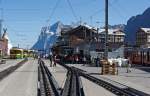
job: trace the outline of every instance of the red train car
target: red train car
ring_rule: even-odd
[[[128,58],[129,57],[133,64],[137,64],[142,65],[150,66],[150,48],[142,49],[132,48],[129,48],[125,49],[125,58]]]

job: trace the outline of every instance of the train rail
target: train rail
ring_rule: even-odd
[[[72,70],[76,71],[79,75],[87,79],[100,86],[106,89],[114,94],[118,96],[150,96],[150,94],[145,94],[147,93],[142,92],[130,87],[123,85],[121,86],[125,86],[121,88],[121,87],[116,86],[113,84],[102,79],[97,78],[92,76],[88,74],[83,70],[73,67],[70,67],[64,64],[59,64],[61,65],[67,69],[68,70]]]
[[[20,67],[26,62],[29,60],[25,59],[24,60],[20,62],[14,66],[12,66],[0,72],[0,80],[4,79],[4,78],[13,72]]]
[[[56,87],[56,83],[53,77],[52,76],[52,75],[48,69],[45,65],[43,61],[41,61],[39,62],[38,71],[38,94],[36,95],[41,96],[60,96],[60,93],[58,89],[59,89],[57,85]]]
[[[73,70],[68,70],[67,77],[64,88],[61,95],[64,96],[85,96],[82,84],[79,74],[75,71]]]

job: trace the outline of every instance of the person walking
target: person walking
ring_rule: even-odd
[[[86,57],[84,55],[83,60],[83,64],[84,62],[83,67],[86,63]]]
[[[129,57],[128,56],[127,68],[127,73],[131,72],[131,61]]]
[[[53,56],[49,55],[50,65],[51,68],[52,66],[52,57]]]
[[[99,67],[100,65],[100,60],[98,56],[97,55],[96,62],[96,67]]]
[[[38,56],[38,63],[39,65],[41,61],[41,57],[39,56]]]
[[[53,67],[56,67],[56,63],[57,57],[55,54],[54,58],[54,62]]]
[[[75,56],[75,60],[76,64],[78,64],[79,60],[78,56]]]

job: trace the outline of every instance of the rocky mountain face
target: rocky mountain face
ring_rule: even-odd
[[[42,51],[40,52],[45,52],[46,53],[50,51],[50,49],[52,46],[56,41],[56,40],[60,34],[61,30],[61,27],[64,25],[60,22],[57,22],[51,26],[48,26],[42,27],[41,32],[37,41],[33,46],[32,49]]]
[[[37,41],[33,46],[31,49],[38,50],[42,53],[48,53],[50,52],[52,47],[56,42],[58,38],[61,34],[62,31],[67,30],[69,29],[70,31],[70,27],[71,28],[73,27],[69,25],[65,25],[63,24],[59,21],[54,24],[50,26],[48,26],[42,27],[41,32]]]
[[[146,9],[143,13],[144,14],[140,14],[136,16],[131,17],[127,22],[127,25],[126,25],[124,30],[126,35],[125,41],[130,45],[135,45],[136,41],[136,33],[139,29],[139,28],[143,27],[144,28],[150,28],[150,8]]]

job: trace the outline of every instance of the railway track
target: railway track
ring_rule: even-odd
[[[82,84],[79,74],[75,71],[73,70],[69,70],[67,74],[67,77],[64,88],[62,91],[62,92],[61,96],[85,96]]]
[[[39,62],[38,71],[38,94],[36,95],[41,96],[60,96],[60,93],[58,89],[59,89],[57,85],[56,87],[56,83],[53,77],[52,76],[52,75],[48,69],[45,65],[43,61],[41,61]]]
[[[83,70],[73,67],[70,67],[64,64],[59,64],[64,67],[68,70],[72,70],[76,71],[79,75],[80,76],[81,76],[100,86],[104,88],[109,91],[118,96],[150,96],[150,94],[145,94],[147,93],[142,92],[130,87],[123,85],[121,86],[125,86],[121,88],[121,87],[116,86],[113,84],[102,79],[99,79],[88,74]]]
[[[26,62],[29,60],[25,59],[24,60],[20,62],[14,66],[12,66],[0,72],[0,81],[6,77],[10,74],[14,72],[14,71],[20,67]]]

